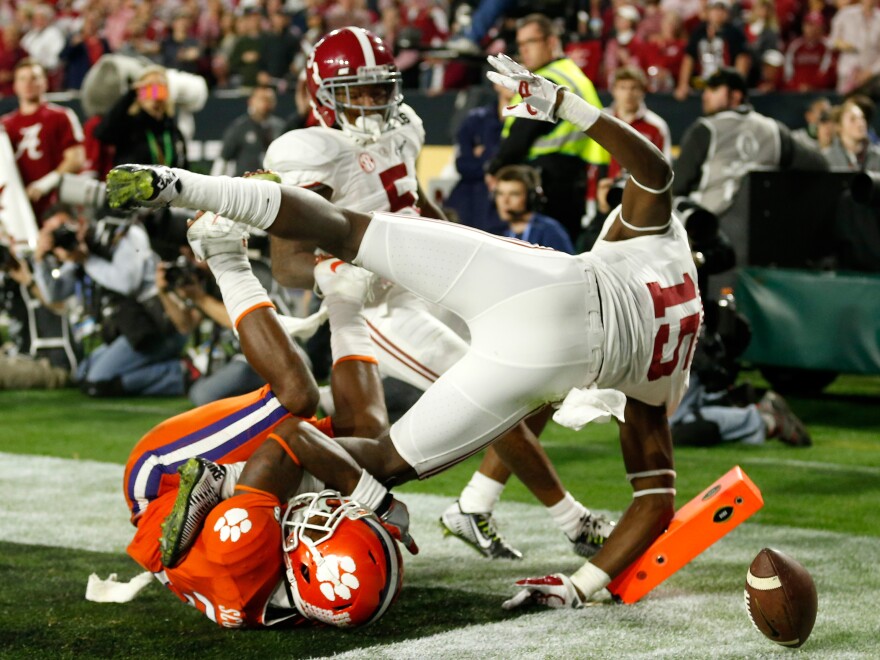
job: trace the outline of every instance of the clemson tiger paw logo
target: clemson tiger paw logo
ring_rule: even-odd
[[[230,539],[233,543],[238,541],[242,535],[247,533],[252,529],[252,524],[245,509],[237,508],[231,508],[225,512],[225,514],[218,519],[214,526],[214,531],[218,532],[221,542],[225,542]]]
[[[359,580],[354,574],[356,567],[354,560],[348,556],[339,557],[335,555],[328,555],[317,571],[316,576],[320,584],[320,589],[325,598],[329,601],[335,601],[337,596],[343,599],[350,599],[352,595],[351,591],[359,588]]]

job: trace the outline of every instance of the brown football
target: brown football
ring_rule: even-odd
[[[750,565],[745,584],[745,603],[750,618],[754,626],[771,641],[784,646],[794,648],[799,647],[806,641],[814,626],[818,607],[816,587],[810,573],[799,563],[784,553],[771,548],[763,548]]]

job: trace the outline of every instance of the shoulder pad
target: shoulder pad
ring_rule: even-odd
[[[282,172],[305,168],[311,169],[333,162],[340,152],[340,143],[339,138],[343,137],[340,131],[319,127],[310,127],[287,132],[275,140],[269,145],[264,161],[264,168]]]

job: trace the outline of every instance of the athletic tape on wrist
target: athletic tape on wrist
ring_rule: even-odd
[[[223,300],[234,327],[237,328],[242,319],[250,312],[263,307],[274,307],[265,289],[254,274],[246,255],[229,253],[208,257],[208,264],[221,291]]]
[[[585,131],[594,125],[600,116],[602,111],[571,92],[566,91],[563,96],[563,99],[558,109],[557,116],[570,122]]]
[[[609,584],[611,580],[610,576],[597,566],[589,562],[585,562],[575,573],[571,575],[570,580],[580,592],[585,600],[588,599],[601,589],[605,588]]]

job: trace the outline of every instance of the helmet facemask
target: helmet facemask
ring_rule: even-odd
[[[399,116],[399,110],[403,97],[401,90],[401,74],[386,64],[370,67],[363,66],[359,68],[356,75],[347,75],[324,79],[317,90],[317,96],[320,104],[333,109],[337,123],[346,135],[358,140],[377,141],[383,133],[395,125]]]
[[[287,578],[295,606],[307,618],[340,627],[366,624],[381,616],[397,595],[402,577],[401,559],[396,544],[369,509],[340,495],[337,491],[326,490],[320,493],[311,493],[299,496],[292,500],[282,521],[283,547]]]

